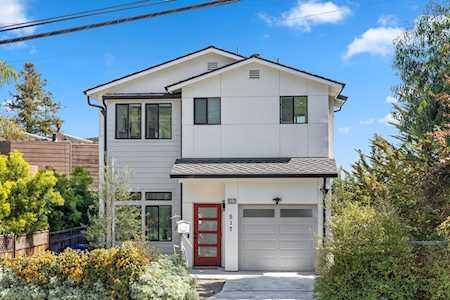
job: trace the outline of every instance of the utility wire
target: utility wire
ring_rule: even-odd
[[[149,3],[148,4],[149,0],[145,0],[146,1],[139,1],[131,3],[108,7],[100,9],[96,9],[88,11],[80,12],[61,16],[38,20],[8,25],[0,27],[0,32],[4,32],[42,25],[65,21],[83,18],[99,15],[110,13],[151,6],[169,2],[173,2],[178,0],[161,0],[157,2],[153,2]],[[156,0],[150,0],[151,2]]]
[[[88,30],[96,28],[125,23],[151,18],[177,13],[198,9],[217,6],[229,4],[241,1],[239,0],[214,0],[216,1],[211,1],[199,3],[187,6],[180,7],[157,12],[129,17],[102,22],[89,24],[75,27],[48,32],[41,33],[23,36],[15,38],[0,40],[0,45],[15,43],[35,39],[48,37],[58,35],[81,31]]]

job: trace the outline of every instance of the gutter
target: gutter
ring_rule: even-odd
[[[321,191],[323,194],[322,205],[323,205],[322,209],[323,215],[323,224],[322,228],[323,232],[323,244],[325,243],[326,235],[326,198],[329,191],[329,188],[326,187],[326,183],[327,177],[323,177],[323,184],[321,190]]]

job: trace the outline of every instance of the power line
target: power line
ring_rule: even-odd
[[[223,5],[230,4],[235,2],[239,2],[241,0],[216,0],[176,8],[147,14],[129,17],[102,22],[89,24],[75,27],[48,32],[29,35],[8,39],[0,40],[0,45],[21,42],[29,40],[48,37],[58,35],[81,31],[88,30],[96,28],[125,23],[151,18],[168,15],[174,13],[179,13],[192,10]]]
[[[97,9],[90,10],[74,13],[48,18],[13,24],[7,25],[0,27],[0,32],[4,32],[42,25],[59,22],[77,19],[93,16],[116,12],[138,8],[151,6],[163,3],[177,1],[175,0],[161,0],[157,2],[153,2],[154,0],[142,0],[139,1],[113,6]]]

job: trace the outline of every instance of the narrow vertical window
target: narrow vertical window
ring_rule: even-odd
[[[217,97],[213,97],[209,98],[194,98],[194,124],[199,125],[217,125],[221,124],[221,99]]]
[[[146,104],[146,139],[172,139],[172,105],[169,103],[162,103],[160,104]]]
[[[304,124],[308,122],[307,96],[281,96],[280,99],[280,124]]]
[[[141,104],[116,104],[116,118],[115,122],[116,130],[116,139],[141,139]]]
[[[145,211],[145,216],[146,236],[147,240],[154,241],[172,241],[172,207],[169,205],[162,205],[160,206],[146,206]]]

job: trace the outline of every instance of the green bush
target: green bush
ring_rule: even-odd
[[[174,299],[187,300],[196,299],[195,286],[186,268],[182,264],[176,263],[177,259],[164,256],[155,256],[146,248],[130,243],[125,243],[120,247],[105,249],[99,249],[89,252],[77,252],[69,249],[58,255],[47,252],[38,255],[0,261],[0,300],[13,299],[21,300],[34,299],[69,299],[73,300],[100,299]]]
[[[316,281],[315,288],[315,293],[318,299],[334,300],[355,299],[375,300],[384,299],[409,300],[415,297],[417,288],[415,281],[415,259],[414,252],[405,236],[405,230],[393,214],[386,212],[379,212],[372,208],[354,204],[348,204],[338,216],[333,217],[331,227],[333,239],[327,242],[321,254],[319,270],[320,275]]]
[[[97,206],[98,198],[96,193],[90,190],[90,187],[92,183],[92,178],[87,171],[80,167],[76,167],[72,173],[69,176],[56,173],[57,181],[55,188],[61,195],[64,199],[64,206],[53,206],[49,218],[49,223],[51,231],[56,231],[88,224],[89,222],[89,215],[94,215],[98,209]]]

